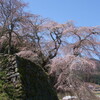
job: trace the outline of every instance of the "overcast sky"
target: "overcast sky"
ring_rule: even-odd
[[[34,14],[38,14],[46,18],[49,18],[60,23],[63,23],[69,20],[73,20],[77,26],[96,26],[100,25],[100,0],[22,0],[30,4],[28,5],[27,10],[28,11]]]

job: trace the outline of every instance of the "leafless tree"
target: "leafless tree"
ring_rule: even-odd
[[[24,36],[26,39],[31,45],[31,50],[35,53],[37,53],[40,58],[41,56],[42,62],[43,60],[43,64],[42,66],[46,65],[50,59],[54,58],[57,54],[58,50],[59,49],[62,42],[61,38],[64,31],[63,26],[62,24],[59,24],[53,21],[48,20],[50,19],[45,19],[38,15],[32,15],[32,17],[27,21],[26,26],[24,23],[23,28],[23,30]]]
[[[94,56],[99,59],[100,57],[100,51],[99,53],[100,45],[100,28],[98,27],[76,27],[73,25],[72,25],[66,29],[64,35],[63,40],[65,39],[64,43],[63,41],[63,45],[62,49],[67,53],[74,54],[72,55],[79,56],[83,56],[94,57]]]
[[[36,54],[41,58],[42,62],[41,66],[43,67],[48,64],[49,60],[53,59],[52,65],[51,66],[50,75],[52,75],[55,77],[55,81],[54,85],[57,90],[60,91],[64,92],[68,92],[72,95],[74,95],[78,96],[80,100],[84,99],[84,96],[87,97],[85,100],[88,100],[96,98],[91,92],[92,91],[88,90],[84,83],[80,78],[79,76],[83,75],[81,73],[90,75],[97,70],[94,63],[89,60],[88,58],[83,58],[86,57],[100,58],[100,27],[78,27],[74,26],[74,24],[69,22],[64,24],[59,24],[56,22],[43,18],[39,15],[32,14],[24,12],[23,8],[27,5],[23,3],[19,0],[0,0],[0,37],[5,35],[8,39],[8,53],[11,54],[12,41],[12,37],[14,36],[19,37],[17,38],[23,37],[23,42],[28,49],[32,51],[31,53],[29,50],[30,55],[34,53],[35,54]],[[58,54],[63,57],[59,59],[56,58],[52,59],[58,55],[56,54]],[[87,92],[87,95],[84,95],[84,91],[85,92]]]
[[[77,57],[73,55],[68,55],[70,56],[62,57],[61,59],[61,57],[53,59],[53,60],[50,73],[51,77],[53,77],[54,87],[57,89],[58,93],[61,93],[73,96],[73,95],[78,97],[76,98],[79,100],[99,100],[96,97],[91,91],[85,83],[83,79],[81,78],[85,76],[85,75],[89,75],[87,77],[90,75],[91,75],[96,72],[97,72],[98,68],[97,70],[96,63],[95,65],[94,61],[93,61],[88,58]]]
[[[60,49],[58,53],[62,53],[61,54],[59,58],[54,58],[52,64],[50,73],[51,77],[51,78],[54,83],[53,83],[55,88],[56,88],[58,92],[67,93],[70,95],[74,95],[78,97],[78,100],[92,100],[96,99],[95,95],[91,92],[85,84],[85,83],[82,78],[83,77],[88,77],[94,74],[95,73],[97,73],[98,69],[95,62],[89,59],[92,57],[92,58],[96,58],[96,56],[99,60],[100,54],[99,50],[100,46],[100,28],[98,27],[75,27],[72,23],[68,24],[70,23],[66,24],[64,24],[64,32],[62,36],[62,44]],[[86,95],[85,93],[86,91]]]
[[[19,0],[0,0],[0,28],[1,28],[0,32],[0,36],[3,36],[1,35],[8,37],[8,47],[9,45],[8,50],[9,55],[11,53],[12,41],[12,37],[14,33],[17,37],[18,36],[18,32],[19,32],[21,27],[20,26],[21,22],[23,22],[26,17],[26,15],[23,10],[23,8],[27,5],[23,3]]]

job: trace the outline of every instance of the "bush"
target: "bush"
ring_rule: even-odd
[[[4,42],[1,47],[0,49],[0,53],[4,53],[7,54],[8,52],[8,43],[6,42]],[[18,48],[16,46],[12,45],[11,50],[11,54],[13,54],[19,52]]]

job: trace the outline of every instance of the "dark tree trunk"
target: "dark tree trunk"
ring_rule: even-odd
[[[17,57],[17,62],[19,70],[19,71],[21,78],[23,89],[24,93],[25,97],[24,95],[24,100],[58,100],[57,94],[56,93],[48,80],[50,80],[47,78],[49,78],[48,76],[42,68],[41,66],[37,65],[34,63],[30,61],[26,60],[22,58]]]
[[[9,32],[9,36],[8,45],[8,54],[11,54],[11,41],[12,39],[11,32]]]

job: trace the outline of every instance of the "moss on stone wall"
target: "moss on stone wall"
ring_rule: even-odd
[[[58,100],[57,96],[55,92],[50,83],[48,78],[49,78],[47,74],[43,69],[42,67],[28,60],[18,57],[17,58],[17,62],[20,75],[22,82],[23,89],[25,96],[25,98],[23,99],[28,100]]]
[[[10,69],[11,71],[10,67],[12,67],[12,68],[16,66],[17,65],[12,63],[16,60],[15,57],[16,56],[6,55],[1,54],[0,57],[0,100],[21,100],[22,93],[20,80],[15,80],[18,81],[14,83],[11,79],[13,78],[9,78],[9,74],[8,76]]]
[[[24,59],[20,57],[12,55],[8,55],[0,54],[0,100],[58,100],[56,93],[52,87],[49,81],[49,79],[48,75],[41,66],[34,62],[32,62],[26,59]]]

